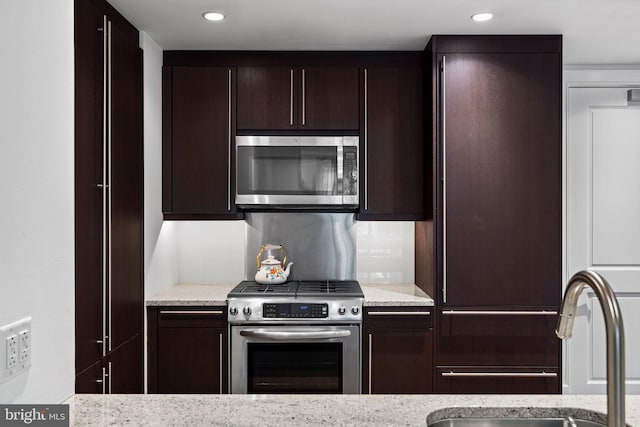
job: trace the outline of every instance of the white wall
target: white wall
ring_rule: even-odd
[[[144,241],[145,295],[149,296],[178,282],[177,242],[174,224],[169,222],[163,224],[162,205],[162,59],[163,51],[146,33],[140,32],[140,45],[143,50],[143,77],[144,87],[143,91],[144,109],[144,211]]]
[[[74,118],[73,79],[73,0],[9,0],[3,2],[0,17],[0,55],[2,62],[0,87],[0,326],[27,316],[32,316],[32,366],[28,371],[0,385],[0,403],[57,403],[74,393],[74,298],[73,129]]]

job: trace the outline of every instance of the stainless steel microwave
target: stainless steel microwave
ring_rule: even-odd
[[[359,204],[358,191],[358,160],[359,138],[354,136],[236,136],[236,205],[246,208],[291,207],[305,207],[354,208]]]

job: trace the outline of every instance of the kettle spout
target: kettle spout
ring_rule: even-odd
[[[284,271],[284,276],[285,280],[287,280],[289,276],[290,272],[290,269],[293,264],[293,262],[289,262],[285,270]]]

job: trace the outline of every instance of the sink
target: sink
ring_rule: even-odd
[[[555,427],[607,427],[607,416],[598,412],[575,408],[538,408],[534,407],[510,408],[495,408],[476,407],[472,408],[456,407],[454,408],[446,408],[430,413],[427,418],[427,427]]]

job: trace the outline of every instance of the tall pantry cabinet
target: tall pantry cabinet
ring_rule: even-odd
[[[75,266],[76,393],[138,393],[143,391],[143,155],[142,122],[142,53],[139,47],[138,31],[107,3],[97,0],[75,0]]]
[[[433,245],[435,257],[433,275],[436,286],[435,390],[440,393],[558,393],[560,389],[560,342],[553,334],[561,297],[561,161],[562,157],[561,138],[561,36],[434,36],[427,47],[426,59],[431,78],[430,84],[433,149],[431,155],[434,174],[430,176],[434,189],[433,232],[422,224],[418,228]]]

